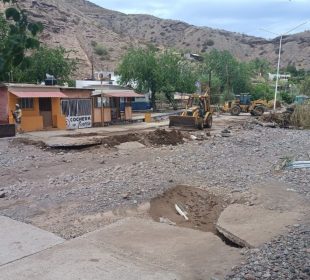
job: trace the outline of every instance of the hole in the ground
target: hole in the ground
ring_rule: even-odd
[[[207,232],[211,232],[220,237],[225,244],[234,247],[241,247],[234,243],[218,232],[216,225],[218,219],[221,213],[227,205],[227,203],[223,197],[215,195],[209,191],[189,186],[176,186],[150,201],[150,215],[155,221],[173,224],[177,226],[184,227]],[[181,209],[185,211],[188,218],[188,220],[178,214],[175,208],[176,203]]]
[[[216,223],[220,214],[224,208],[224,202],[221,197],[217,197],[207,191],[197,188],[186,186],[176,186],[157,197],[151,200],[150,207],[150,216],[156,221],[160,222],[160,219],[167,219],[179,226],[210,232],[217,233],[216,227]],[[182,216],[178,214],[175,208],[175,204],[176,204],[186,211],[189,218],[187,222]]]
[[[245,246],[241,246],[241,245],[234,242],[229,239],[223,234],[221,233],[217,230],[216,233],[217,236],[227,245],[231,247],[238,248],[242,248]]]

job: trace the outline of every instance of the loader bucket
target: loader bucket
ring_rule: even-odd
[[[169,119],[169,127],[173,126],[176,127],[182,127],[197,128],[196,119],[195,117],[189,116],[170,116]]]

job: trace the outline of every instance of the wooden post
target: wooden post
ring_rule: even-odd
[[[103,94],[101,93],[100,97],[101,95],[101,118],[102,126],[104,126],[104,119],[103,104]]]

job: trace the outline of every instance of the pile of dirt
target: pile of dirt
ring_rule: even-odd
[[[176,145],[184,143],[184,135],[179,131],[173,130],[169,131],[164,129],[159,129],[150,132],[136,133],[131,133],[119,135],[115,135],[107,137],[102,138],[102,144],[109,147],[114,147],[127,142],[138,142],[146,146],[153,146],[172,145]]]
[[[222,198],[202,189],[186,186],[177,186],[174,188],[169,190],[163,194],[151,200],[150,205],[150,215],[156,222],[165,222],[188,228],[209,232],[217,233],[216,227],[215,225],[221,212],[222,212],[225,206],[225,203]],[[188,221],[178,214],[175,208],[175,204],[187,212]]]
[[[169,131],[164,129],[157,129],[156,131],[152,132],[149,133],[145,135],[144,143],[142,144],[149,144],[154,146],[169,145],[176,145],[184,143],[184,137],[182,133],[180,131],[174,130]]]
[[[102,144],[106,146],[111,147],[117,146],[123,143],[128,142],[133,142],[138,141],[139,143],[141,139],[141,135],[137,133],[127,133],[129,134],[115,135],[111,136],[102,138]]]

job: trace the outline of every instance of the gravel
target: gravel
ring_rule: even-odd
[[[246,260],[243,265],[234,268],[232,273],[230,273],[225,279],[237,280],[272,279],[280,279],[293,280],[297,279],[302,280],[310,279],[310,241],[309,237],[310,229],[310,225],[301,225],[297,224],[292,227],[288,234],[284,236],[280,236],[270,242],[266,243],[260,248],[249,250],[244,250],[244,253]]]
[[[301,194],[306,199],[310,199],[310,169],[277,169],[280,163],[287,159],[310,160],[310,131],[265,128],[250,123],[238,124],[230,126],[231,137],[209,136],[201,132],[194,132],[195,140],[185,140],[185,144],[174,146],[147,147],[139,149],[121,151],[103,146],[99,146],[83,150],[47,150],[31,145],[15,144],[10,140],[0,138],[0,191],[6,194],[1,200],[0,214],[41,227],[68,239],[75,237],[96,229],[105,223],[103,215],[108,210],[137,205],[150,199],[177,185],[185,185],[205,187],[216,187],[226,193],[244,193],[254,185],[272,180],[281,181],[287,184],[287,190]],[[239,267],[235,268],[227,279],[307,279],[309,275],[309,226],[302,224],[292,228],[289,234],[278,238],[258,249],[244,251],[246,261]]]

